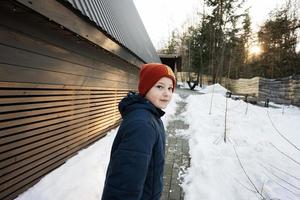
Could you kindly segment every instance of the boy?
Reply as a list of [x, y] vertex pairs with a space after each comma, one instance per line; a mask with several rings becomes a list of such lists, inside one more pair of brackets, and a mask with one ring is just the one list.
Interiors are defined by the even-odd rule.
[[119, 104], [119, 110], [123, 119], [113, 144], [111, 152], [110, 162], [107, 171], [102, 200], [156, 200], [160, 199], [163, 187], [163, 176], [165, 145], [165, 132], [163, 124], [160, 118], [165, 112], [161, 110], [166, 108], [170, 101], [175, 87], [175, 77], [172, 71], [167, 65], [155, 63], [150, 63], [142, 66], [140, 73], [138, 89], [140, 94], [130, 92]]

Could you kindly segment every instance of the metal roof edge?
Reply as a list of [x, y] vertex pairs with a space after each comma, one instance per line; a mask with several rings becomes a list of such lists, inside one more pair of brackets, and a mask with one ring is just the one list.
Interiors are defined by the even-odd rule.
[[[79, 35], [89, 41], [113, 54], [134, 65], [140, 67], [145, 61], [143, 60], [127, 48], [123, 46], [117, 42], [113, 40], [95, 26], [87, 22], [73, 12], [61, 3], [55, 0], [37, 0], [33, 1], [21, 0], [15, 0], [18, 2], [29, 8], [46, 17], [74, 33]], [[73, 24], [69, 23], [71, 17]]]

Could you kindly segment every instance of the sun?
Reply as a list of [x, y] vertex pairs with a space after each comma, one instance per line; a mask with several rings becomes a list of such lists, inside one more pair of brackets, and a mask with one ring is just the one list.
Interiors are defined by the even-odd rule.
[[262, 50], [260, 46], [256, 45], [252, 46], [250, 46], [249, 50], [249, 54], [253, 56], [256, 56], [261, 54], [262, 52]]

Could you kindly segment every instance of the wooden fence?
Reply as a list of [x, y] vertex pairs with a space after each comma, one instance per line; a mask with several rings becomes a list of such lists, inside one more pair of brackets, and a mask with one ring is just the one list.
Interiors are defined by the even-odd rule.
[[270, 79], [260, 78], [259, 87], [259, 97], [260, 99], [264, 99], [268, 98], [271, 101], [277, 103], [284, 104], [288, 104], [300, 106], [300, 75], [296, 76], [292, 76], [279, 79]]
[[235, 79], [237, 80], [231, 79], [225, 79], [226, 82], [222, 82], [221, 84], [223, 85], [231, 91], [235, 93], [242, 94], [247, 94], [253, 96], [259, 96], [259, 88], [260, 78], [258, 77], [253, 77], [255, 78], [247, 79]]
[[[246, 94], [257, 97], [261, 101], [265, 101], [269, 98], [269, 101], [281, 104], [293, 105], [300, 106], [300, 75], [292, 76], [279, 79], [268, 79], [260, 77], [256, 77], [249, 79], [232, 79], [222, 78], [220, 84], [227, 88], [234, 93], [242, 94]], [[184, 82], [189, 80], [189, 72], [178, 72], [177, 75], [177, 80]], [[202, 78], [202, 83], [205, 85], [210, 85], [212, 80], [211, 76], [203, 75]], [[197, 74], [195, 73], [191, 73], [191, 80], [196, 80]]]

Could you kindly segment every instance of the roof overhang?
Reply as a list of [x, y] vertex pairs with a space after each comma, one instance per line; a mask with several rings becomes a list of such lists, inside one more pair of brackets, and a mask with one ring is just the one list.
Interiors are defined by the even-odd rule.
[[180, 72], [181, 70], [181, 65], [182, 59], [181, 55], [177, 54], [159, 54], [159, 56], [163, 64], [165, 64], [171, 67], [174, 72], [177, 71], [175, 72]]
[[115, 55], [128, 62], [138, 67], [145, 62], [138, 58], [125, 48], [113, 40], [103, 33], [96, 27], [81, 18], [69, 9], [62, 4], [55, 0], [37, 0], [33, 1], [21, 0], [15, 0], [18, 2], [29, 8], [46, 17], [50, 20], [60, 25], [83, 38]]

